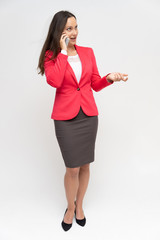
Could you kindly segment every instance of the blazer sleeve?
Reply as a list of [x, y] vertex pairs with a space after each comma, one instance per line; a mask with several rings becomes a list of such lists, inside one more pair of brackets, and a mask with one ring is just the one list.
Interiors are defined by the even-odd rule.
[[48, 55], [48, 51], [46, 51], [44, 63], [44, 70], [46, 78], [47, 83], [53, 87], [58, 88], [61, 86], [63, 81], [66, 68], [68, 56], [60, 52], [54, 60], [50, 60], [50, 58], [52, 55], [52, 53], [49, 53]]
[[110, 82], [108, 82], [106, 78], [110, 73], [101, 78], [101, 75], [100, 77], [98, 69], [97, 67], [96, 60], [92, 47], [91, 49], [92, 65], [92, 67], [93, 65], [92, 70], [91, 85], [92, 89], [97, 92], [110, 85], [114, 83], [114, 81]]

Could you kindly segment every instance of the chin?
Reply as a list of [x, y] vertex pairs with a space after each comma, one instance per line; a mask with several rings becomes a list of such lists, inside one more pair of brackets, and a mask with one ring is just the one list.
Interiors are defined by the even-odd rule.
[[75, 42], [76, 43], [71, 43], [67, 46], [71, 46], [70, 47], [75, 45], [77, 43]]

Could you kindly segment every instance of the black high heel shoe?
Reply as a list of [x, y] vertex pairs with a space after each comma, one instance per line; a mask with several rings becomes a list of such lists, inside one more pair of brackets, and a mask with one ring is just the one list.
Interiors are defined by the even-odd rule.
[[[72, 226], [72, 222], [71, 224], [66, 223], [63, 221], [62, 220], [61, 224], [64, 231], [68, 231]], [[67, 208], [64, 214], [64, 217], [66, 213], [68, 209], [68, 208]]]
[[[75, 215], [76, 223], [80, 225], [80, 226], [84, 226], [86, 224], [86, 220], [85, 215], [83, 219], [77, 219], [76, 216], [76, 208], [75, 210]], [[75, 200], [75, 204], [76, 206], [76, 202]]]

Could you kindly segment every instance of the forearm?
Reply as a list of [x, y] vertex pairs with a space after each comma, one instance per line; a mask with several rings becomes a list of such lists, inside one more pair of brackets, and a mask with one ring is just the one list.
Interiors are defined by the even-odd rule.
[[49, 57], [46, 57], [44, 64], [44, 68], [46, 77], [47, 83], [53, 87], [58, 88], [60, 87], [63, 81], [64, 76], [67, 64], [67, 60], [68, 56], [61, 53], [59, 53], [56, 59], [52, 60], [49, 60]]

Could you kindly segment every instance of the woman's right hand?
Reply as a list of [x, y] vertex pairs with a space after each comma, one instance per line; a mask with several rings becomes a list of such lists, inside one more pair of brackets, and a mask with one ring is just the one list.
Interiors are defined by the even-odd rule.
[[62, 33], [60, 40], [60, 44], [61, 50], [66, 50], [67, 52], [67, 47], [65, 41], [65, 40], [68, 36], [67, 37], [66, 33]]

